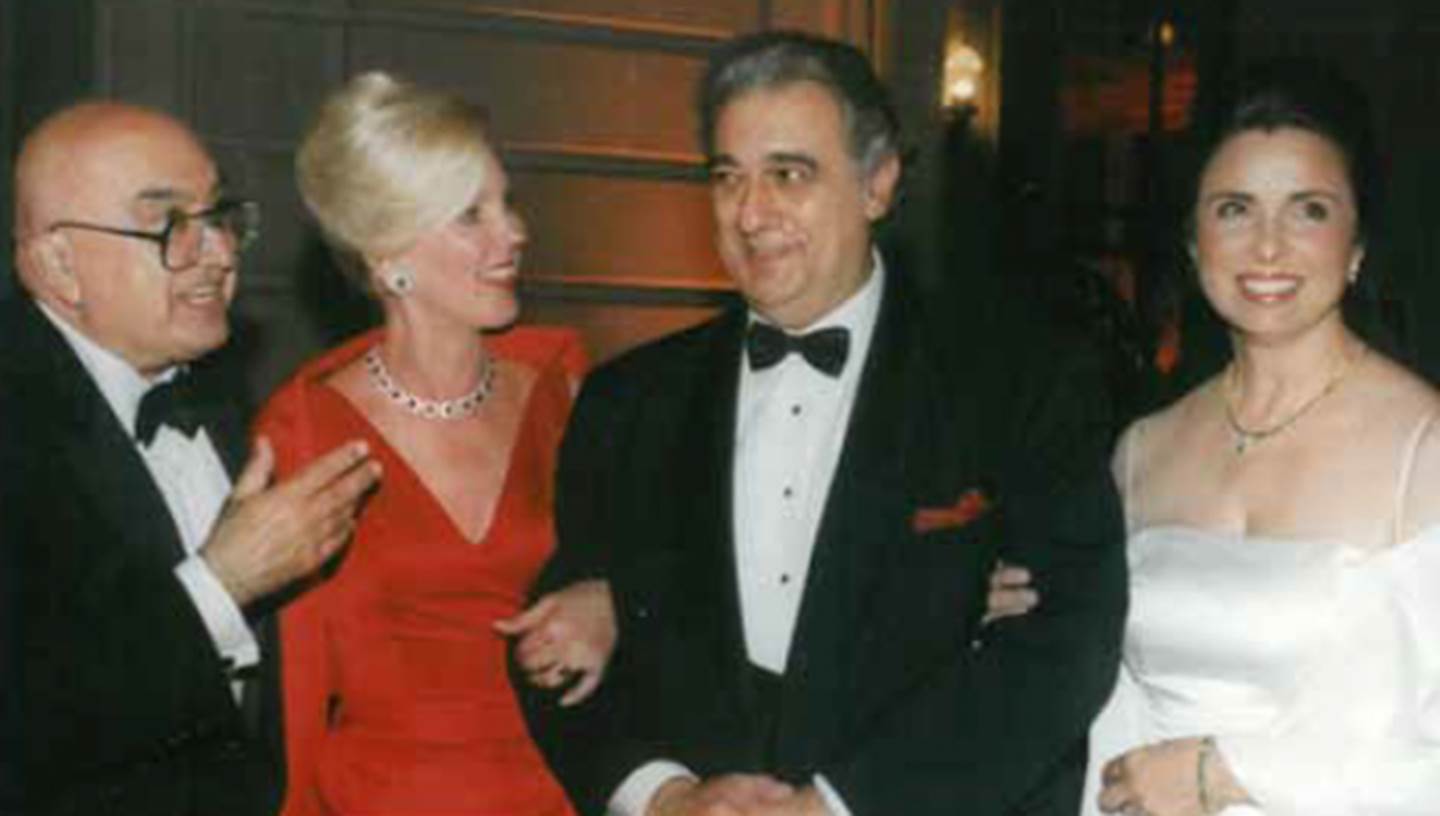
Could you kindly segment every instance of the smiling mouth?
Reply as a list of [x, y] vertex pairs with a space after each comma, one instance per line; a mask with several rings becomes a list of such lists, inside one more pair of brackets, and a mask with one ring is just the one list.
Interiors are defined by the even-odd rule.
[[759, 245], [753, 244], [745, 244], [745, 255], [751, 261], [763, 264], [770, 263], [783, 259], [791, 253], [793, 249], [792, 245], [772, 243]]
[[1266, 302], [1288, 299], [1298, 292], [1302, 282], [1299, 277], [1291, 275], [1240, 275], [1237, 280], [1242, 295], [1251, 300]]
[[223, 283], [217, 283], [192, 287], [178, 294], [178, 299], [184, 304], [196, 307], [210, 307], [218, 304], [227, 305], [225, 289]]
[[494, 284], [506, 284], [513, 283], [518, 276], [519, 268], [519, 258], [518, 257], [479, 270], [478, 277], [482, 282]]

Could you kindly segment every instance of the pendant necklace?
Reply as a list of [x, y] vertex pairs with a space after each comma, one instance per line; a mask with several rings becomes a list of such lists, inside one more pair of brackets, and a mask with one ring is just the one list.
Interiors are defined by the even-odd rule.
[[473, 415], [492, 391], [495, 367], [492, 359], [488, 354], [484, 357], [477, 385], [469, 392], [456, 398], [447, 400], [433, 400], [414, 394], [398, 384], [387, 369], [380, 354], [380, 350], [377, 345], [365, 354], [364, 361], [372, 385], [395, 404], [410, 413], [428, 420], [454, 421]]
[[1347, 357], [1339, 367], [1334, 371], [1320, 391], [1303, 403], [1288, 416], [1273, 424], [1262, 428], [1248, 428], [1241, 424], [1237, 417], [1234, 404], [1237, 388], [1238, 373], [1233, 359], [1229, 367], [1224, 398], [1224, 411], [1227, 424], [1232, 437], [1235, 454], [1242, 457], [1251, 446], [1264, 441], [1283, 432], [1295, 424], [1323, 399], [1333, 393], [1352, 369], [1355, 362], [1365, 355], [1368, 348], [1362, 345], [1360, 350]]

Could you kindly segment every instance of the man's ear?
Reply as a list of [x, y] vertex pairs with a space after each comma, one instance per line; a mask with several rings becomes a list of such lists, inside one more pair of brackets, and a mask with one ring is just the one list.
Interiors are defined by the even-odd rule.
[[888, 213], [893, 203], [900, 176], [901, 166], [899, 156], [892, 152], [880, 160], [865, 180], [864, 201], [866, 217], [871, 221], [876, 221]]
[[79, 310], [83, 302], [83, 286], [75, 273], [73, 249], [68, 239], [60, 232], [48, 232], [25, 239], [17, 249], [17, 263], [22, 281], [37, 299], [73, 310]]

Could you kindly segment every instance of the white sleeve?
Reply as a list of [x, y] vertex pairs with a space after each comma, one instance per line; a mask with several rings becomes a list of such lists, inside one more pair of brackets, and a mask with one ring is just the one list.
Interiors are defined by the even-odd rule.
[[241, 611], [219, 580], [200, 556], [192, 555], [176, 566], [174, 572], [198, 611], [218, 652], [229, 661], [231, 669], [247, 668], [259, 663], [259, 646]]
[[1306, 682], [1311, 686], [1294, 709], [1267, 735], [1217, 735], [1217, 747], [1244, 788], [1269, 816], [1433, 816], [1440, 801], [1440, 634], [1440, 529], [1347, 567], [1336, 589], [1344, 624], [1333, 653]]
[[668, 760], [654, 760], [642, 765], [625, 778], [610, 798], [606, 812], [608, 816], [645, 816], [656, 793], [666, 782], [678, 777], [697, 778], [685, 765]]
[[822, 775], [816, 774], [813, 778], [814, 785], [824, 803], [827, 810], [831, 816], [852, 816], [851, 812], [846, 804], [839, 794]]

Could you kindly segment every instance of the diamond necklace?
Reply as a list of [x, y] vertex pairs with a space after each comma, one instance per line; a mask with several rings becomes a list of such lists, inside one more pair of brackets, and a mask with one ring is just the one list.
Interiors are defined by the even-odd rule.
[[1253, 429], [1244, 427], [1237, 418], [1233, 402], [1238, 375], [1233, 359], [1229, 367], [1224, 398], [1224, 411], [1227, 424], [1233, 438], [1235, 454], [1243, 456], [1251, 445], [1264, 441], [1290, 428], [1316, 405], [1333, 392], [1349, 373], [1356, 361], [1365, 355], [1367, 347], [1361, 346], [1360, 350], [1346, 358], [1340, 367], [1336, 369], [1319, 392], [1303, 403], [1287, 417], [1268, 427]]
[[381, 357], [379, 347], [375, 346], [364, 356], [364, 362], [372, 384], [395, 404], [408, 412], [424, 419], [450, 421], [462, 419], [473, 415], [492, 391], [494, 378], [494, 366], [489, 354], [485, 355], [478, 383], [471, 391], [457, 398], [446, 400], [434, 400], [418, 396], [399, 385], [390, 374]]

